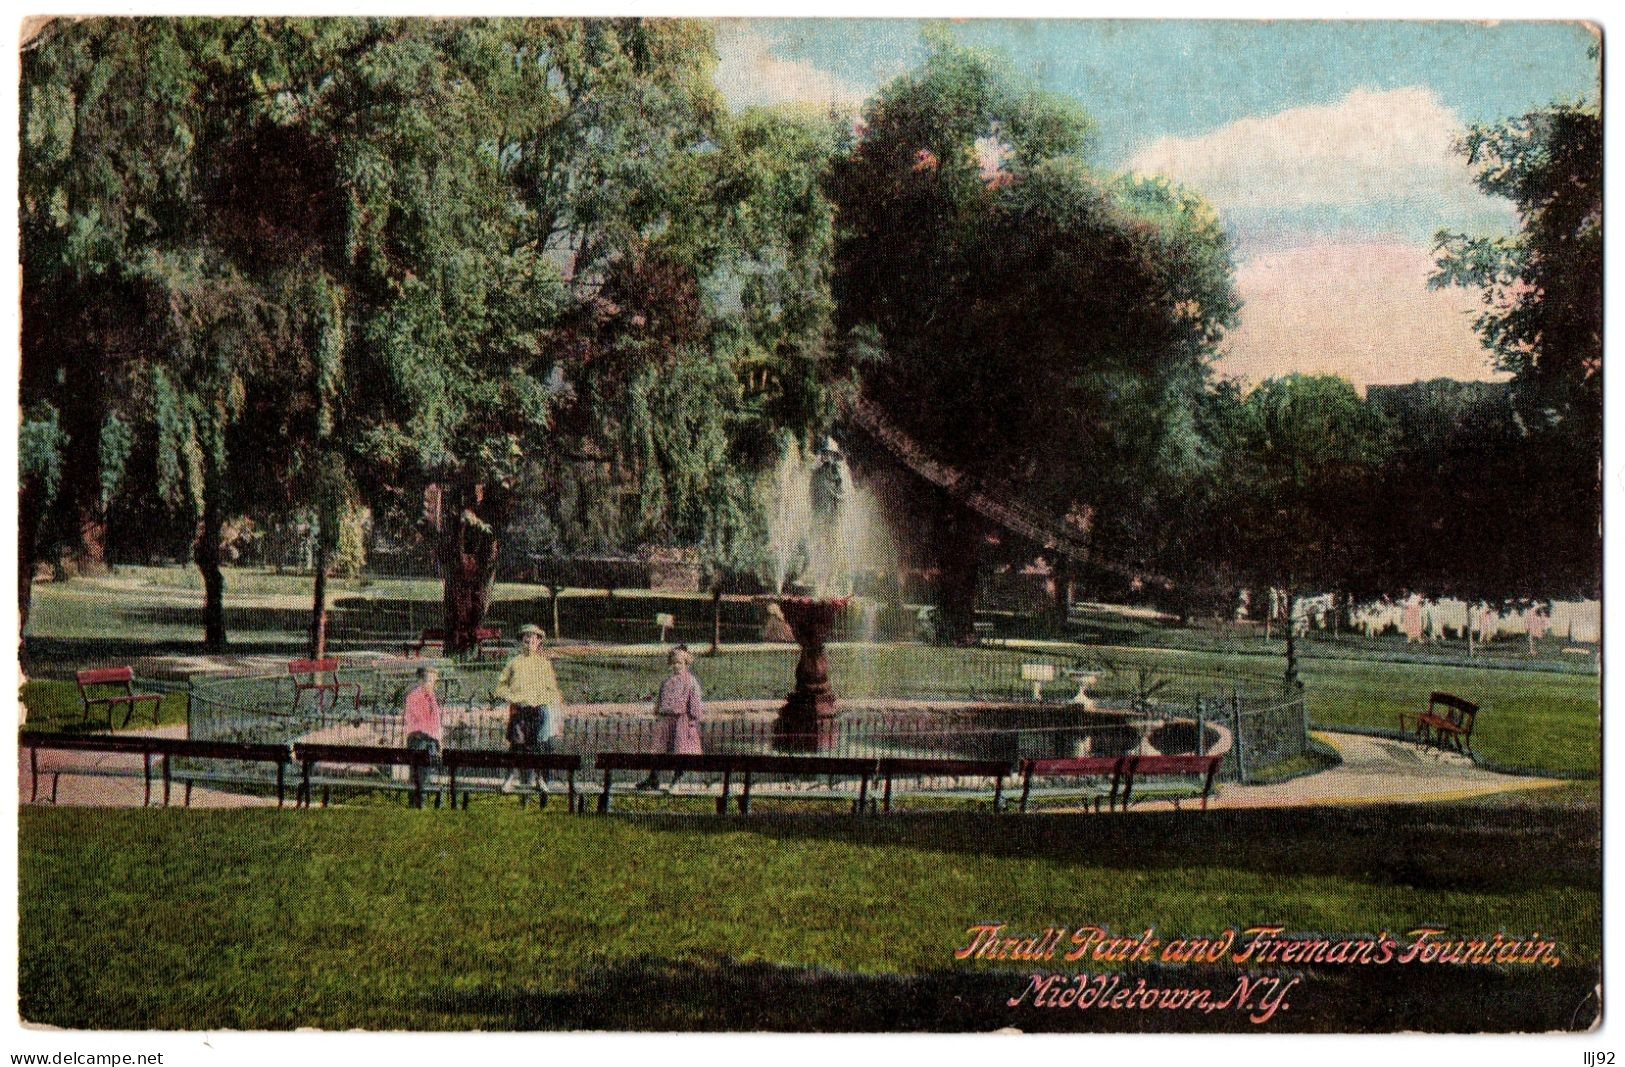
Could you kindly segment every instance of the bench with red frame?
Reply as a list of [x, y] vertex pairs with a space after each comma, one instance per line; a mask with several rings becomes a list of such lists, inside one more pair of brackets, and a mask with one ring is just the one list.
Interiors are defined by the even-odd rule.
[[1018, 772], [1022, 779], [1022, 792], [1019, 804], [1020, 812], [1027, 811], [1034, 778], [1063, 777], [1080, 777], [1110, 779], [1108, 810], [1115, 807], [1129, 756], [1101, 757], [1086, 757], [1038, 759], [1021, 759]]
[[[581, 768], [581, 757], [577, 754], [508, 752], [476, 749], [446, 749], [441, 756], [441, 764], [447, 776], [449, 794], [452, 807], [457, 807], [460, 791], [462, 805], [466, 810], [473, 784], [466, 777], [460, 786], [458, 778], [459, 771], [491, 770], [531, 772], [538, 776], [554, 771], [565, 771], [567, 787], [567, 810], [574, 813], [579, 808], [574, 776]], [[537, 793], [540, 806], [546, 806], [548, 793], [539, 786], [518, 791], [522, 806], [530, 793]], [[492, 787], [488, 782], [482, 788], [489, 792]]]
[[432, 649], [435, 653], [443, 653], [445, 645], [445, 631], [440, 628], [426, 628], [421, 630], [418, 638], [414, 641], [408, 641], [402, 646], [404, 655], [411, 658], [418, 658], [423, 656], [425, 652]]
[[599, 753], [594, 758], [595, 767], [603, 772], [603, 789], [596, 809], [601, 813], [610, 812], [613, 771], [722, 773], [722, 791], [715, 803], [717, 814], [725, 814], [729, 811], [733, 778], [740, 775], [741, 791], [737, 799], [737, 810], [742, 814], [750, 814], [753, 777], [762, 774], [816, 777], [829, 776], [856, 777], [860, 779], [858, 798], [852, 801], [852, 811], [859, 814], [867, 808], [869, 785], [877, 770], [877, 761], [872, 758], [861, 758], [735, 753], [702, 754], [643, 753]]
[[[127, 666], [75, 671], [75, 676], [84, 711], [84, 721], [88, 722], [92, 706], [105, 706], [108, 718], [108, 730], [113, 729], [113, 707], [123, 704], [126, 708], [123, 725], [128, 726], [137, 706], [143, 703], [152, 703], [153, 724], [158, 724], [161, 703], [164, 697], [160, 694], [136, 692], [133, 685], [133, 669]], [[108, 693], [103, 690], [123, 686], [122, 693]]]
[[[482, 626], [475, 629], [475, 658], [499, 658], [509, 654], [512, 650], [503, 644], [503, 629], [495, 626]], [[445, 630], [441, 628], [424, 628], [415, 641], [408, 641], [402, 646], [403, 654], [409, 658], [421, 658], [427, 651], [444, 655], [446, 644]]]
[[[1435, 691], [1430, 694], [1428, 710], [1420, 714], [1399, 713], [1400, 732], [1413, 736], [1418, 744], [1437, 748], [1443, 751], [1452, 750], [1464, 755], [1471, 755], [1470, 740], [1479, 706], [1474, 703], [1448, 693]], [[1408, 724], [1414, 720], [1414, 728]], [[1437, 709], [1444, 708], [1442, 715]]]
[[[1198, 777], [1203, 781], [1200, 796], [1202, 809], [1206, 810], [1219, 764], [1223, 760], [1221, 755], [1159, 755], [1129, 756], [1122, 798], [1123, 809], [1127, 810], [1135, 784], [1142, 779], [1156, 777]], [[1178, 797], [1174, 801], [1177, 809]]]
[[[318, 778], [314, 773], [317, 766], [323, 764], [377, 768], [387, 766], [404, 766], [410, 768], [428, 768], [432, 766], [432, 754], [426, 749], [352, 745], [297, 743], [293, 746], [293, 760], [301, 765], [301, 779], [296, 792], [296, 806], [311, 807], [314, 784], [322, 785], [322, 807], [329, 806], [331, 788], [378, 788], [409, 791], [414, 807], [422, 807], [423, 791], [413, 777], [404, 782], [389, 778], [370, 778], [359, 775]], [[440, 789], [434, 788], [436, 807], [440, 805]]]
[[289, 661], [287, 667], [294, 684], [293, 709], [297, 711], [304, 691], [316, 692], [316, 707], [320, 712], [325, 694], [332, 693], [330, 707], [336, 707], [341, 692], [347, 689], [353, 691], [354, 708], [359, 712], [362, 694], [362, 688], [359, 682], [343, 680], [338, 676], [342, 665], [337, 658], [303, 659]]
[[1218, 767], [1222, 759], [1222, 755], [1162, 755], [1158, 754], [1023, 760], [1019, 766], [1024, 785], [1019, 810], [1026, 811], [1033, 778], [1053, 777], [1085, 777], [1110, 779], [1110, 792], [1107, 799], [1107, 811], [1121, 806], [1121, 810], [1127, 811], [1136, 781], [1155, 777], [1196, 776], [1202, 779], [1200, 795], [1202, 809], [1206, 809]]

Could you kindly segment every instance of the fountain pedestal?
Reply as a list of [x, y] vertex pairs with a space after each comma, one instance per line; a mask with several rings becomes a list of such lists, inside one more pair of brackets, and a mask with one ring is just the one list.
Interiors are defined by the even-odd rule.
[[845, 607], [847, 600], [787, 597], [776, 600], [801, 651], [795, 672], [795, 687], [788, 696], [775, 724], [775, 746], [787, 751], [826, 752], [834, 747], [836, 739], [836, 696], [829, 675], [825, 645], [840, 611]]

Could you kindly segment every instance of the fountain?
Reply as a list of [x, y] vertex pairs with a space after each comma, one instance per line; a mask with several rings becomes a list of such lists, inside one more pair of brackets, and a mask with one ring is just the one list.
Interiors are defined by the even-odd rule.
[[774, 729], [779, 748], [800, 751], [827, 751], [835, 742], [836, 697], [829, 675], [825, 646], [840, 615], [852, 601], [854, 573], [885, 566], [890, 553], [881, 536], [876, 501], [854, 484], [840, 447], [829, 437], [811, 456], [794, 443], [787, 449], [778, 469], [769, 534], [773, 564], [771, 603], [777, 603], [801, 652], [795, 671], [795, 688], [789, 695]]
[[777, 601], [801, 651], [795, 672], [795, 687], [789, 695], [775, 725], [775, 740], [778, 748], [795, 751], [829, 751], [835, 739], [836, 697], [829, 675], [825, 645], [839, 614], [847, 605], [848, 598], [817, 599], [809, 597], [779, 597]]

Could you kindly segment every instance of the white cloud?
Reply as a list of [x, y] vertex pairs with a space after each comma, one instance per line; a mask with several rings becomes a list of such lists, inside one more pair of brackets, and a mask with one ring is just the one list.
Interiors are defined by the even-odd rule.
[[871, 93], [871, 89], [846, 81], [806, 60], [785, 60], [774, 55], [770, 38], [740, 22], [723, 20], [716, 24], [719, 61], [715, 74], [715, 83], [731, 107], [737, 109], [748, 106], [793, 104], [832, 107], [838, 110], [856, 112]]
[[1237, 268], [1237, 289], [1245, 302], [1238, 328], [1231, 333], [1217, 371], [1255, 383], [1288, 372], [1341, 375], [1360, 387], [1444, 377], [1468, 380], [1506, 377], [1494, 372], [1470, 322], [1480, 306], [1477, 291], [1460, 289], [1429, 290], [1425, 283], [1434, 266], [1429, 246], [1384, 241], [1309, 246], [1255, 257]]
[[1507, 203], [1483, 196], [1472, 183], [1467, 163], [1451, 146], [1464, 124], [1429, 88], [1410, 87], [1386, 91], [1358, 89], [1332, 105], [1295, 108], [1272, 115], [1246, 118], [1195, 138], [1162, 138], [1143, 147], [1128, 163], [1134, 172], [1168, 176], [1203, 192], [1234, 223], [1251, 232], [1275, 218], [1284, 226], [1319, 220], [1346, 228], [1351, 224], [1372, 233], [1428, 233], [1432, 229], [1511, 219]]

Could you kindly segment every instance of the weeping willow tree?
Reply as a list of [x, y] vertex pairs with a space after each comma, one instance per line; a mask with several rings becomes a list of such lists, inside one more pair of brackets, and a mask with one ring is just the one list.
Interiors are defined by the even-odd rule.
[[[747, 538], [734, 465], [751, 461], [773, 441], [772, 427], [813, 417], [827, 292], [821, 265], [829, 224], [816, 180], [828, 139], [806, 124], [729, 120], [713, 88], [710, 28], [696, 22], [621, 20], [136, 20], [53, 23], [29, 42], [24, 64], [25, 403], [58, 411], [59, 435], [34, 435], [65, 472], [89, 465], [95, 489], [56, 496], [99, 500], [110, 486], [155, 493], [197, 524], [193, 555], [205, 580], [207, 645], [225, 645], [220, 538], [225, 519], [245, 509], [318, 512], [318, 575], [339, 526], [335, 515], [358, 501], [406, 510], [432, 484], [442, 491], [438, 541], [449, 648], [467, 648], [485, 611], [500, 549], [528, 469], [546, 471], [558, 496], [582, 462], [604, 462], [612, 484], [649, 490], [595, 523], [606, 538], [670, 539], [736, 553]], [[150, 479], [117, 469], [134, 453], [151, 459]], [[313, 635], [326, 598], [317, 580]], [[118, 427], [139, 427], [134, 450]], [[750, 160], [774, 159], [764, 178]]]
[[468, 648], [485, 613], [503, 545], [517, 524], [526, 548], [562, 555], [655, 544], [693, 547], [716, 561], [747, 556], [755, 532], [749, 473], [773, 450], [777, 426], [806, 424], [820, 409], [828, 212], [817, 183], [832, 140], [824, 126], [753, 115], [735, 121], [725, 113], [711, 83], [711, 29], [701, 23], [628, 20], [543, 20], [498, 26], [506, 76], [489, 87], [501, 121], [490, 151], [509, 212], [486, 244], [460, 254], [452, 277], [420, 276], [422, 302], [401, 302], [363, 358], [376, 358], [374, 400], [357, 451], [373, 459], [376, 484], [410, 507], [425, 482], [442, 489], [437, 540], [448, 648]]
[[318, 511], [321, 548], [331, 549], [341, 502], [355, 500], [348, 441], [336, 431], [351, 403], [349, 355], [400, 319], [399, 304], [422, 309], [419, 279], [489, 236], [467, 222], [489, 202], [466, 176], [496, 171], [487, 148], [491, 122], [463, 121], [484, 105], [474, 73], [492, 73], [496, 54], [447, 24], [396, 20], [135, 20], [53, 22], [29, 42], [24, 60], [23, 214], [25, 282], [25, 397], [88, 409], [86, 416], [64, 421], [67, 468], [96, 470], [101, 486], [116, 481], [120, 425], [140, 425], [153, 437], [151, 488], [198, 525], [193, 554], [205, 581], [205, 643], [215, 649], [226, 643], [219, 534], [235, 509], [274, 513], [298, 506]]

